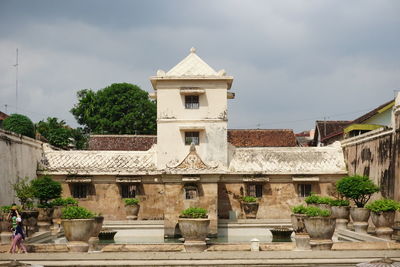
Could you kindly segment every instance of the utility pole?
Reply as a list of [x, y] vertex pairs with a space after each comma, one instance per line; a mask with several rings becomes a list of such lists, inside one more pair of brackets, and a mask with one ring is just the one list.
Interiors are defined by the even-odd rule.
[[16, 67], [16, 113], [18, 113], [18, 65], [19, 67], [18, 60], [18, 47], [16, 50], [16, 64], [12, 66]]

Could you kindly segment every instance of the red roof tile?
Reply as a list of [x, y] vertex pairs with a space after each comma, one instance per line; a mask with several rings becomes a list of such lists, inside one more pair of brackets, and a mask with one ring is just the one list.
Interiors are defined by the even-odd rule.
[[146, 151], [150, 149], [153, 144], [157, 143], [157, 137], [154, 135], [90, 135], [89, 141], [88, 150], [106, 150], [129, 151]]
[[0, 120], [4, 120], [5, 119], [10, 116], [0, 111]]
[[294, 134], [292, 130], [286, 129], [245, 129], [241, 130], [228, 130], [228, 142], [237, 147], [296, 147], [296, 139]]

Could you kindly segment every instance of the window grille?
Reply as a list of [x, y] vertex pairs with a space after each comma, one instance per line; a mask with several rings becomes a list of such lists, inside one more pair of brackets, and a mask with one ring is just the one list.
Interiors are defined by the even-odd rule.
[[248, 187], [248, 196], [257, 197], [257, 198], [262, 197], [263, 193], [263, 185], [261, 184], [249, 184]]
[[134, 184], [121, 184], [121, 194], [122, 198], [135, 198], [136, 196], [137, 190], [137, 186]]
[[310, 184], [298, 184], [298, 191], [299, 197], [306, 197], [311, 195], [311, 193], [312, 185]]
[[185, 98], [185, 108], [188, 109], [198, 109], [199, 107], [199, 96], [197, 95], [186, 95]]
[[195, 145], [199, 145], [199, 132], [185, 132], [185, 145], [191, 145], [193, 142]]
[[192, 199], [196, 199], [198, 196], [198, 190], [196, 186], [185, 186], [184, 191], [185, 189], [185, 199], [189, 200]]
[[72, 186], [72, 196], [75, 198], [86, 198], [88, 194], [89, 188], [89, 184], [85, 183], [73, 183]]

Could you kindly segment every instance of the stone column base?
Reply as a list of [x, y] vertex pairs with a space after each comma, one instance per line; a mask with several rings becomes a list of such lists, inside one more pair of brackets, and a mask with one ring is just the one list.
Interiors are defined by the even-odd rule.
[[333, 241], [328, 239], [329, 240], [312, 240], [310, 241], [311, 249], [314, 250], [329, 250], [331, 249], [333, 245]]
[[207, 248], [206, 242], [204, 241], [185, 241], [184, 243], [184, 247], [186, 252], [202, 252], [206, 250]]
[[345, 230], [347, 229], [347, 225], [348, 221], [347, 219], [336, 219], [336, 229], [345, 229]]
[[90, 252], [95, 251], [99, 251], [98, 246], [99, 242], [99, 238], [97, 237], [90, 237], [89, 241], [88, 242], [89, 246], [89, 250]]
[[294, 238], [296, 243], [296, 248], [293, 250], [298, 251], [307, 251], [311, 250], [310, 242], [310, 238], [309, 235], [298, 235], [296, 234]]
[[39, 228], [39, 232], [45, 232], [50, 231], [50, 229], [51, 223], [47, 222], [38, 222], [37, 224]]
[[85, 242], [81, 241], [72, 241], [67, 243], [67, 246], [69, 250], [69, 252], [88, 252], [89, 248], [89, 244]]
[[368, 222], [353, 222], [354, 230], [355, 232], [360, 233], [367, 234]]
[[8, 232], [1, 232], [0, 234], [0, 238], [1, 244], [11, 244], [12, 240], [11, 241], [12, 236], [12, 233]]
[[390, 240], [392, 239], [393, 229], [389, 227], [378, 227], [380, 228], [376, 228], [375, 230], [377, 237]]

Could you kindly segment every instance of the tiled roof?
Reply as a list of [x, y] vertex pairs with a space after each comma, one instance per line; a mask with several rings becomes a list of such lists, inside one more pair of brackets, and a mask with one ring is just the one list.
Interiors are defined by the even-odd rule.
[[54, 174], [86, 174], [91, 175], [124, 174], [145, 174], [150, 172], [156, 170], [155, 158], [155, 154], [154, 150], [144, 152], [142, 151], [137, 152], [127, 151], [58, 151], [49, 149], [45, 149], [43, 158], [40, 170]]
[[174, 67], [166, 73], [166, 76], [174, 76], [172, 77], [179, 76], [177, 77], [184, 76], [216, 76], [217, 72], [213, 69], [196, 54], [194, 48], [192, 48], [190, 54], [180, 62]]
[[[316, 129], [321, 137], [321, 140], [324, 140], [324, 138], [333, 134], [337, 132], [342, 132], [343, 129], [347, 126], [353, 122], [351, 121], [316, 121]], [[316, 134], [313, 139], [318, 138], [318, 134]]]
[[237, 147], [292, 147], [296, 146], [296, 139], [294, 134], [292, 130], [286, 129], [245, 129], [241, 130], [228, 130], [228, 142]]
[[380, 112], [378, 111], [380, 110], [391, 104], [395, 105], [394, 104], [395, 100], [393, 99], [381, 105], [367, 113], [359, 117], [352, 122], [352, 124], [359, 124], [364, 122], [365, 121], [369, 119]]
[[91, 135], [89, 139], [89, 143], [88, 150], [95, 150], [99, 151], [103, 150], [116, 151], [146, 151], [150, 149], [153, 145], [157, 143], [157, 135]]
[[7, 114], [0, 111], [0, 120], [4, 120], [5, 119], [10, 116], [8, 115]]
[[229, 172], [246, 173], [279, 174], [342, 174], [346, 173], [346, 167], [341, 146], [336, 146], [318, 147], [309, 147], [267, 148], [236, 148], [231, 162], [229, 166]]

